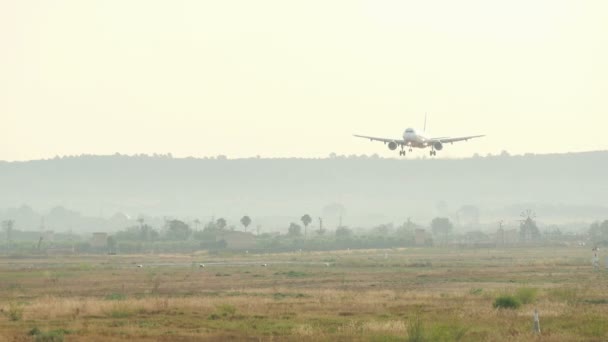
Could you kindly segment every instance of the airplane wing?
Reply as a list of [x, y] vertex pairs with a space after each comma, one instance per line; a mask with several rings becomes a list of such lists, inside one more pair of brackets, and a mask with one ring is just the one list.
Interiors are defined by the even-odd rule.
[[450, 143], [462, 141], [468, 141], [469, 139], [480, 138], [478, 137], [483, 137], [486, 135], [477, 135], [473, 136], [469, 136], [452, 138], [446, 137], [437, 138], [427, 139], [427, 142], [432, 143], [436, 142], [445, 143]]
[[382, 138], [366, 136], [358, 135], [353, 135], [356, 137], [368, 139], [371, 141], [380, 141], [386, 143], [394, 142], [403, 146], [404, 142], [402, 139], [394, 139]]

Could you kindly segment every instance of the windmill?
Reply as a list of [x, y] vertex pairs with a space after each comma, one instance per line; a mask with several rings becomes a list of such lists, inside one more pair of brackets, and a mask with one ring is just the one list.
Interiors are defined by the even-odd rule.
[[530, 209], [526, 209], [519, 215], [524, 219], [519, 221], [525, 221], [529, 219], [533, 219], [532, 220], [536, 218], [536, 214]]

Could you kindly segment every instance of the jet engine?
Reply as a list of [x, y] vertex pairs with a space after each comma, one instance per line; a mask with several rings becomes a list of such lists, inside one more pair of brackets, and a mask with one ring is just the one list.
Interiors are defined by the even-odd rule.
[[394, 150], [397, 149], [398, 145], [396, 142], [392, 141], [388, 143], [388, 147], [390, 150]]
[[439, 151], [443, 149], [443, 144], [440, 142], [435, 142], [433, 145], [434, 149]]

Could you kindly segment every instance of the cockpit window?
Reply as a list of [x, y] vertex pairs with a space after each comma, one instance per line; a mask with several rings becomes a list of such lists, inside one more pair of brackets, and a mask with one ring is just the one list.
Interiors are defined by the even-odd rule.
[[406, 128], [406, 133], [414, 133], [414, 130], [410, 128], [408, 128], [407, 130]]

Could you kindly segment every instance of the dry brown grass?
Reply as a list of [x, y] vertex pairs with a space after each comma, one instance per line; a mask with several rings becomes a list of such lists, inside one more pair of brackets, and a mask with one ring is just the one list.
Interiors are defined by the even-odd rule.
[[[317, 340], [408, 340], [417, 322], [421, 336], [433, 341], [527, 341], [538, 338], [531, 333], [531, 313], [535, 307], [541, 312], [542, 341], [608, 341], [608, 305], [606, 301], [606, 273], [593, 273], [585, 255], [589, 252], [574, 248], [552, 249], [523, 249], [505, 250], [474, 250], [402, 249], [386, 251], [374, 250], [256, 255], [210, 256], [204, 253], [190, 255], [88, 256], [33, 260], [0, 259], [0, 341], [31, 341], [28, 331], [37, 326], [42, 332], [66, 328], [65, 340], [110, 341], [185, 341], [206, 339]], [[492, 302], [500, 294], [513, 294], [522, 288], [537, 288], [534, 302], [514, 311], [493, 309]], [[254, 260], [252, 265], [215, 265], [202, 269], [192, 266], [203, 260], [210, 265], [215, 261], [239, 262]], [[23, 310], [21, 319], [10, 320], [7, 313], [16, 305]], [[259, 261], [269, 262], [270, 267], [259, 267]], [[294, 264], [271, 263], [290, 259]], [[135, 268], [135, 263], [144, 263], [144, 269]], [[325, 260], [332, 260], [331, 268], [324, 265]]]

